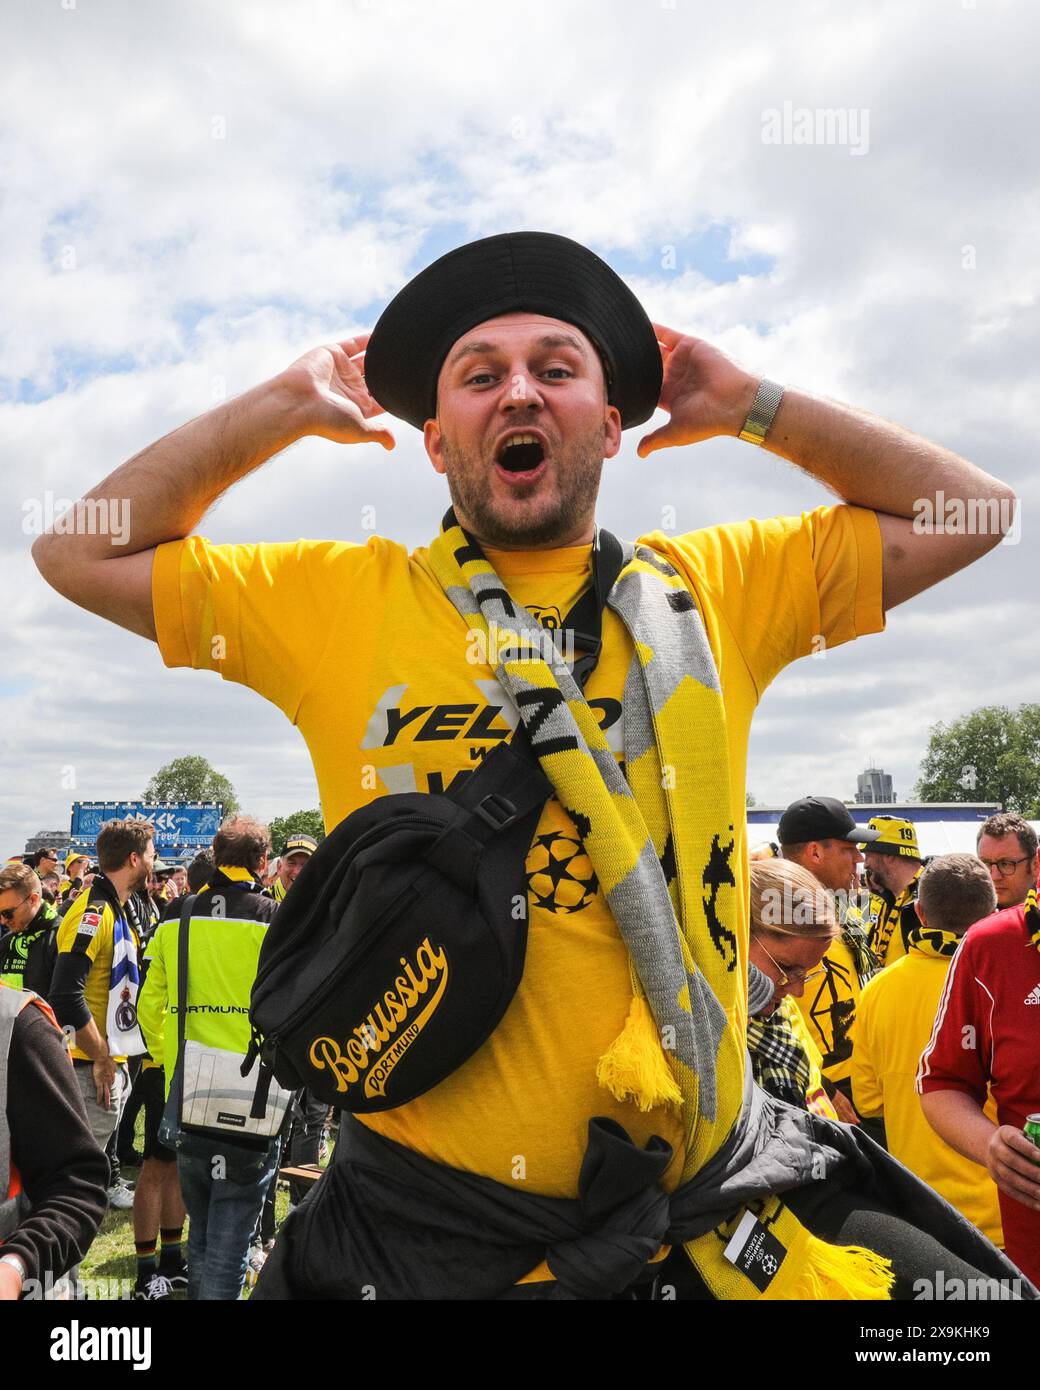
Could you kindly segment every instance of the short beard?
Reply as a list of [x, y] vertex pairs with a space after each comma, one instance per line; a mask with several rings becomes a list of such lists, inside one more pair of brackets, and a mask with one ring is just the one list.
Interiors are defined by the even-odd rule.
[[494, 548], [537, 547], [560, 543], [581, 532], [594, 518], [604, 458], [604, 430], [600, 426], [594, 435], [573, 443], [565, 459], [560, 459], [557, 474], [558, 500], [551, 510], [528, 522], [522, 520], [512, 523], [499, 515], [491, 504], [479, 460], [461, 450], [449, 438], [443, 437], [444, 466], [451, 498], [457, 514], [463, 514], [479, 540]]

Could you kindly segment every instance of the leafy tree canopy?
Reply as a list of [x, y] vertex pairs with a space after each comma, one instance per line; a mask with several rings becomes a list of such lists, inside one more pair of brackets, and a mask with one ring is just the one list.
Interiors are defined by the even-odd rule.
[[159, 769], [149, 782], [143, 794], [144, 801], [210, 801], [223, 803], [224, 816], [237, 814], [240, 808], [233, 786], [229, 779], [215, 770], [202, 755], [188, 755], [176, 759]]
[[1004, 808], [1035, 819], [1040, 813], [1040, 704], [1024, 704], [1015, 711], [1003, 706], [983, 706], [948, 724], [941, 722], [932, 727], [915, 792], [922, 801], [997, 802]]

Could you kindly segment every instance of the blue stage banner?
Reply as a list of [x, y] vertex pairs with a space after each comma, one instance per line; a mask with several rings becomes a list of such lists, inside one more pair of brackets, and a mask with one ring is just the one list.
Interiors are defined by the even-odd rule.
[[153, 826], [156, 849], [208, 847], [222, 819], [222, 805], [218, 803], [172, 803], [156, 804], [137, 801], [123, 802], [100, 802], [76, 802], [72, 804], [71, 839], [74, 844], [93, 844], [103, 824], [111, 819], [143, 819]]

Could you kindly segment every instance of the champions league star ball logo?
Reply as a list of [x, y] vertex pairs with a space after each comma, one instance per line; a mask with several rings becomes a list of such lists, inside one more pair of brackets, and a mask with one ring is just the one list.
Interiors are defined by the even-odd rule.
[[533, 842], [526, 861], [528, 891], [532, 903], [554, 913], [566, 914], [580, 912], [592, 902], [598, 891], [598, 881], [587, 853], [579, 840], [556, 832], [538, 835]]

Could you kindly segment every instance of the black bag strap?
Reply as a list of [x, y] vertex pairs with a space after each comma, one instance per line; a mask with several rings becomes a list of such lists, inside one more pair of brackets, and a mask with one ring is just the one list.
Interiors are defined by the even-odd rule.
[[181, 902], [178, 933], [177, 962], [179, 1003], [178, 1016], [178, 1044], [177, 1065], [183, 1066], [184, 1057], [188, 980], [189, 938], [191, 913], [197, 894], [186, 894]]

